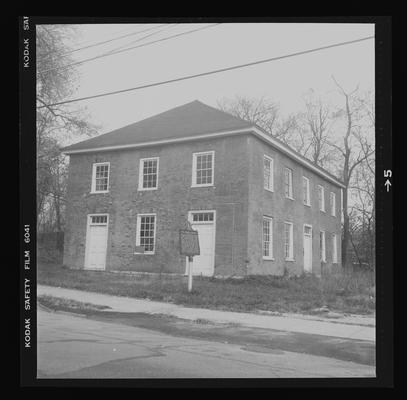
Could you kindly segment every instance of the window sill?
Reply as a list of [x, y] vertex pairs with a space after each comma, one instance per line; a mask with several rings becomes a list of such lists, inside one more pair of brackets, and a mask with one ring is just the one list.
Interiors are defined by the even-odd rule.
[[105, 191], [91, 191], [90, 194], [98, 194], [109, 193], [109, 190]]
[[311, 204], [304, 203], [303, 202], [304, 206], [310, 207], [311, 209]]
[[269, 192], [274, 193], [274, 189], [266, 188], [264, 186], [264, 190], [268, 191]]
[[135, 252], [132, 254], [137, 255], [153, 255], [156, 253], [154, 252], [147, 252], [143, 253]]
[[293, 197], [285, 196], [285, 198], [290, 200], [294, 201], [294, 198]]
[[263, 255], [263, 260], [273, 261], [276, 260], [272, 257], [264, 257]]
[[286, 258], [285, 261], [290, 262], [295, 262], [295, 259], [293, 258]]
[[199, 184], [195, 184], [191, 185], [192, 188], [207, 187], [212, 187], [215, 185], [211, 184], [203, 184], [197, 185]]
[[153, 188], [138, 188], [138, 191], [151, 191], [156, 190], [159, 188], [157, 187]]

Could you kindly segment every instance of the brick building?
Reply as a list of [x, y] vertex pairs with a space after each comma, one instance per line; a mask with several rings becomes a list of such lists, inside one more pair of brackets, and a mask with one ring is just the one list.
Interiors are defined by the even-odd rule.
[[67, 147], [62, 150], [70, 156], [64, 253], [64, 264], [72, 268], [184, 273], [186, 266], [185, 257], [179, 254], [179, 231], [188, 219], [199, 234], [201, 254], [194, 258], [194, 273], [204, 275], [241, 276], [249, 274], [283, 274], [285, 270], [292, 274], [299, 274], [305, 271], [321, 274], [321, 265], [328, 270], [339, 266], [341, 243], [341, 182], [253, 124], [203, 104], [197, 100], [136, 123]]

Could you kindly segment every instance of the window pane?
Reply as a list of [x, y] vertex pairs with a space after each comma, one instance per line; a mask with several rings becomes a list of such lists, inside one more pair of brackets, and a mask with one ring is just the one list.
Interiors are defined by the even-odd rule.
[[153, 216], [142, 216], [140, 219], [140, 246], [144, 247], [145, 252], [153, 252], [154, 250], [154, 227], [155, 217]]
[[158, 164], [158, 160], [142, 160], [143, 164], [142, 171], [143, 169], [142, 184], [142, 188], [157, 188], [157, 182]]
[[109, 168], [108, 164], [103, 164], [105, 165], [96, 165], [94, 179], [95, 179], [94, 184], [95, 191], [107, 191], [108, 189], [108, 182]]
[[212, 182], [212, 154], [201, 154], [196, 156], [196, 184], [200, 185], [207, 184], [211, 184]]

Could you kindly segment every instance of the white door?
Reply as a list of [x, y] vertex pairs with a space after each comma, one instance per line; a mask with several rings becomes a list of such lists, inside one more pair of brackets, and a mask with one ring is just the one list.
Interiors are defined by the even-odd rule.
[[304, 271], [308, 272], [312, 272], [312, 227], [309, 225], [304, 225], [304, 237], [303, 242], [304, 248], [303, 253], [304, 251]]
[[89, 215], [87, 234], [85, 264], [85, 269], [98, 270], [105, 270], [106, 261], [107, 236], [108, 232], [107, 215]]
[[189, 212], [189, 220], [194, 230], [198, 231], [198, 235], [200, 250], [200, 256], [193, 256], [193, 275], [213, 276], [214, 272], [215, 244], [215, 211], [201, 211], [197, 212]]

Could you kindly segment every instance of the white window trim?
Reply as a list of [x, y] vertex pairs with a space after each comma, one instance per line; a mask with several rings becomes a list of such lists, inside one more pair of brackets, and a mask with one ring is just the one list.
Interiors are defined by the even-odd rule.
[[[325, 203], [325, 190], [323, 186], [322, 185], [318, 185], [318, 205], [321, 212], [326, 212]], [[320, 207], [319, 203], [319, 192], [321, 188], [322, 190], [322, 197], [321, 195], [322, 203]]]
[[[192, 210], [188, 212], [188, 221], [192, 224], [211, 224], [215, 225], [216, 221], [216, 210]], [[193, 221], [193, 215], [198, 213], [213, 213], [214, 220], [212, 221]]]
[[303, 175], [303, 180], [305, 179], [307, 182], [307, 202], [304, 202], [303, 200], [303, 204], [307, 206], [311, 206], [310, 193], [310, 182], [309, 178], [308, 178], [304, 176]]
[[[138, 187], [138, 191], [147, 191], [156, 190], [158, 189], [159, 175], [159, 157], [151, 157], [147, 158], [144, 158], [140, 159], [139, 166], [139, 176]], [[146, 161], [150, 161], [152, 160], [157, 160], [157, 172], [156, 187], [148, 188], [143, 188], [144, 178], [143, 169], [144, 171], [144, 162]]]
[[[291, 197], [290, 194], [288, 195], [285, 194], [285, 198], [292, 200], [294, 200], [293, 193], [294, 192], [293, 187], [293, 171], [291, 168], [285, 167], [284, 166], [285, 170], [290, 171], [290, 175], [289, 173], [290, 178], [290, 182], [289, 189], [291, 189]], [[285, 171], [284, 173], [284, 193], [285, 191]]]
[[337, 238], [337, 234], [333, 233], [335, 234], [332, 234], [332, 247], [333, 245], [332, 252], [332, 263], [334, 264], [338, 264], [338, 247]]
[[[215, 161], [215, 151], [202, 151], [204, 152], [199, 152], [193, 153], [192, 164], [192, 183], [191, 187], [207, 187], [214, 186], [214, 181]], [[197, 185], [196, 180], [197, 168], [196, 170], [197, 162], [197, 156], [201, 155], [205, 155], [203, 154], [212, 154], [212, 181], [210, 184], [206, 183], [207, 184], [198, 184]]]
[[[91, 191], [90, 193], [92, 194], [107, 193], [109, 192], [110, 184], [110, 162], [100, 162], [98, 163], [93, 163], [92, 170], [92, 174]], [[108, 170], [107, 185], [108, 189], [103, 191], [96, 191], [96, 170], [97, 166], [101, 166], [102, 165], [108, 165]]]
[[[284, 221], [284, 225], [289, 225], [290, 225], [291, 229], [290, 230], [290, 244], [289, 242], [290, 248], [290, 253], [289, 257], [285, 257], [285, 261], [295, 261], [294, 256], [294, 231], [293, 224], [292, 222]], [[285, 253], [285, 226], [284, 227], [284, 255]]]
[[331, 216], [336, 217], [336, 194], [334, 192], [330, 192], [330, 200], [331, 212]]
[[[261, 229], [262, 227], [262, 252], [263, 260], [269, 260], [274, 261], [274, 256], [273, 245], [274, 239], [273, 222], [273, 218], [268, 216], [263, 215]], [[270, 221], [270, 234], [271, 238], [269, 251], [270, 255], [265, 257], [264, 252], [264, 231], [263, 224], [265, 219]]]
[[[264, 155], [263, 162], [263, 179], [264, 189], [270, 191], [270, 192], [274, 192], [274, 159], [266, 155]], [[268, 159], [266, 160], [270, 161], [270, 176], [268, 184], [270, 186], [268, 187], [265, 186], [264, 177], [264, 159]]]
[[[326, 262], [326, 235], [325, 231], [320, 230], [320, 236], [322, 233], [323, 239], [323, 245], [321, 249], [320, 248], [321, 255], [320, 253], [321, 262]], [[320, 239], [321, 241], [321, 236]]]
[[156, 232], [157, 218], [156, 213], [145, 213], [141, 214], [137, 214], [137, 219], [136, 240], [136, 246], [140, 246], [140, 240], [141, 222], [141, 218], [147, 216], [154, 216], [154, 249], [151, 253], [151, 251], [145, 251], [142, 253], [136, 253], [139, 254], [150, 255], [154, 255], [155, 253], [157, 243], [156, 242]]

